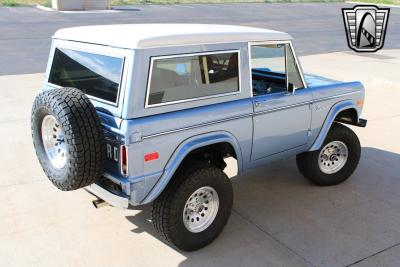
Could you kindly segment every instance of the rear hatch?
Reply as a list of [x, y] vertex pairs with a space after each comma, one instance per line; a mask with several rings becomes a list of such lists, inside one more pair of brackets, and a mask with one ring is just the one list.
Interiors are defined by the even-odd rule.
[[103, 125], [107, 156], [105, 172], [105, 176], [111, 177], [115, 180], [123, 180], [124, 176], [121, 174], [120, 151], [121, 147], [124, 143], [124, 137], [119, 130], [121, 120], [119, 111], [120, 107], [121, 84], [124, 67], [125, 57], [116, 55], [115, 51], [110, 52], [105, 47], [103, 52], [88, 52], [88, 50], [81, 50], [63, 46], [65, 42], [57, 41], [62, 43], [63, 45], [55, 45], [51, 67], [48, 74], [48, 86], [53, 87], [71, 87], [79, 89], [85, 93], [90, 99], [97, 111]]

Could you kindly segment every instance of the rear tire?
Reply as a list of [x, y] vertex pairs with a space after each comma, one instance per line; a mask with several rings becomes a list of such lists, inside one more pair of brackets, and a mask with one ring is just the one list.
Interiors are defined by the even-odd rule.
[[153, 225], [159, 234], [168, 242], [173, 244], [181, 250], [190, 251], [196, 250], [201, 248], [212, 242], [222, 231], [230, 215], [233, 201], [233, 190], [230, 180], [222, 170], [212, 165], [205, 163], [196, 161], [192, 161], [187, 164], [176, 173], [172, 181], [160, 196], [153, 202], [152, 209], [152, 221]]
[[31, 126], [33, 142], [38, 159], [49, 180], [58, 188], [65, 191], [75, 190], [90, 185], [103, 174], [104, 163], [105, 159], [105, 148], [102, 127], [98, 116], [94, 107], [86, 95], [78, 89], [70, 88], [61, 88], [42, 92], [36, 98], [33, 105], [31, 117]]
[[329, 186], [341, 183], [348, 179], [352, 174], [358, 165], [361, 153], [361, 146], [357, 136], [350, 128], [338, 123], [334, 123], [331, 128], [323, 144], [319, 150], [315, 151], [307, 152], [297, 155], [296, 161], [299, 171], [309, 180], [315, 184], [322, 186]]

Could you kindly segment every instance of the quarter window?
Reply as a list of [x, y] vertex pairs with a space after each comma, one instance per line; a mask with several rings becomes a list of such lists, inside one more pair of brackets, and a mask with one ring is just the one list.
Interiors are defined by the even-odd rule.
[[288, 44], [287, 47], [287, 66], [288, 86], [290, 91], [294, 89], [300, 89], [304, 88], [303, 82], [296, 64], [296, 61], [292, 50], [290, 46]]
[[239, 70], [238, 68], [239, 52], [230, 52], [224, 53], [202, 54], [186, 56], [162, 58], [157, 58], [152, 61], [150, 82], [148, 90], [148, 94], [147, 105], [154, 105], [171, 102], [199, 98], [239, 91]]

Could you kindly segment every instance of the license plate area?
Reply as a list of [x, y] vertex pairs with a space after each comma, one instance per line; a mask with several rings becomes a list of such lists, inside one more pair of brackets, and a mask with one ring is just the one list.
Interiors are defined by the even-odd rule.
[[105, 129], [104, 132], [105, 141], [106, 145], [105, 150], [106, 148], [106, 161], [105, 170], [106, 172], [119, 177], [121, 175], [120, 160], [120, 149], [122, 142], [122, 137], [115, 133]]

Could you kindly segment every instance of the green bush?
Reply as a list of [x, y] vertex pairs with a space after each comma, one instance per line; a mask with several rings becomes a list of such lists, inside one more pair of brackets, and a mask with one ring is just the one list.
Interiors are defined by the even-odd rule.
[[20, 6], [21, 5], [18, 0], [0, 0], [0, 5], [2, 5], [12, 7]]

